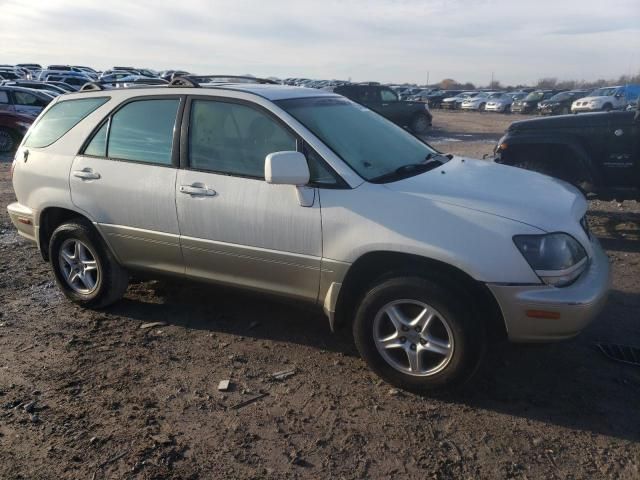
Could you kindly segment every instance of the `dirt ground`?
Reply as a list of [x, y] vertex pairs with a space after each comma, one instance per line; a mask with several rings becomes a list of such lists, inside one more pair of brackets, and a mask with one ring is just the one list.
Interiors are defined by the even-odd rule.
[[[347, 331], [331, 334], [326, 319], [312, 309], [216, 287], [169, 280], [134, 283], [121, 303], [101, 312], [87, 311], [70, 304], [58, 293], [49, 270], [34, 247], [17, 237], [4, 207], [15, 198], [9, 180], [9, 160], [0, 161], [0, 479], [49, 479], [380, 478], [639, 479], [640, 469], [640, 368], [610, 361], [592, 347], [598, 341], [640, 346], [640, 206], [636, 200], [590, 201], [590, 219], [613, 263], [613, 284], [609, 302], [599, 319], [575, 340], [549, 345], [506, 345], [493, 349], [478, 376], [464, 391], [449, 396], [423, 397], [398, 391], [378, 380], [359, 358]], [[523, 117], [437, 111], [429, 139], [443, 151], [475, 156], [489, 152], [510, 121]], [[218, 381], [231, 379], [231, 392], [217, 392]], [[293, 370], [288, 379], [274, 380], [273, 373]], [[148, 322], [162, 322], [167, 325], [140, 328]]]

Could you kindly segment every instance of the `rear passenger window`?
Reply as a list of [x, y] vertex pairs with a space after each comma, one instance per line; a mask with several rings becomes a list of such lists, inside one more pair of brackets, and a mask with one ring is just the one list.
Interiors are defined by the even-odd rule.
[[0, 104], [8, 104], [9, 102], [9, 100], [8, 95], [6, 91], [0, 91]]
[[139, 100], [127, 104], [112, 116], [108, 142], [107, 156], [111, 158], [137, 161], [170, 166], [171, 162], [174, 129], [179, 102], [178, 98], [170, 99]]
[[91, 98], [61, 101], [52, 106], [35, 125], [30, 132], [25, 142], [25, 147], [30, 147], [39, 148], [49, 146], [63, 136], [84, 118], [103, 104], [109, 100], [103, 96], [102, 98]]
[[102, 157], [107, 157], [106, 147], [108, 128], [108, 122], [105, 122], [96, 133], [84, 152], [85, 155], [88, 155]]
[[189, 134], [189, 160], [191, 168], [201, 170], [260, 178], [264, 178], [265, 157], [271, 153], [281, 151], [296, 151], [296, 138], [267, 114], [245, 105], [203, 100], [194, 100], [192, 104]]

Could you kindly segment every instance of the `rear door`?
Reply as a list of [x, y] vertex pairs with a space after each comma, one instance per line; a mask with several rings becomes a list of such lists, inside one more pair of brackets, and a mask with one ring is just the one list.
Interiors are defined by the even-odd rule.
[[316, 188], [301, 187], [309, 201], [305, 207], [301, 205], [296, 187], [288, 185], [270, 185], [264, 181], [264, 162], [267, 154], [279, 151], [295, 151], [299, 145], [297, 137], [273, 115], [255, 104], [209, 97], [194, 97], [187, 110], [182, 138], [183, 167], [178, 174], [176, 199], [181, 233], [181, 243], [188, 276], [315, 301], [318, 295], [322, 242], [319, 196]]
[[18, 114], [19, 113], [31, 116], [36, 116], [47, 106], [49, 102], [34, 94], [26, 91], [14, 90], [10, 92], [13, 97], [14, 109]]
[[87, 214], [107, 239], [122, 264], [129, 267], [164, 272], [184, 273], [184, 269], [179, 242], [179, 232], [175, 202], [175, 189], [178, 161], [179, 128], [176, 122], [184, 103], [184, 98], [179, 96], [139, 97], [122, 105], [106, 119], [96, 131], [80, 155], [75, 158], [71, 169], [70, 182], [73, 203]]

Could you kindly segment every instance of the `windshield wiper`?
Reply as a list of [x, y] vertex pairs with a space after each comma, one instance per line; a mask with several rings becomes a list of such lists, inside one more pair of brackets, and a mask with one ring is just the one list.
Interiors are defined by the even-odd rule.
[[433, 154], [429, 154], [424, 162], [404, 165], [397, 168], [393, 171], [374, 178], [370, 180], [373, 183], [382, 183], [400, 179], [427, 172], [440, 166], [445, 162], [436, 159], [439, 154], [431, 158]]

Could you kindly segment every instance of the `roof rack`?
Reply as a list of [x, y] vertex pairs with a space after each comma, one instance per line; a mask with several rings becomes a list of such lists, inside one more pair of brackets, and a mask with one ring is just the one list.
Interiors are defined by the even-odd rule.
[[215, 83], [245, 83], [268, 84], [279, 84], [277, 82], [267, 79], [248, 76], [228, 75], [222, 75], [216, 74], [214, 75], [174, 75], [169, 85], [171, 87], [190, 87], [195, 88], [200, 87], [200, 84]]
[[80, 89], [79, 91], [99, 91], [109, 89], [105, 87], [117, 88], [120, 86], [138, 86], [142, 87], [147, 86], [165, 86], [170, 83], [162, 79], [148, 78], [150, 79], [140, 79], [124, 81], [94, 81], [85, 83]]

